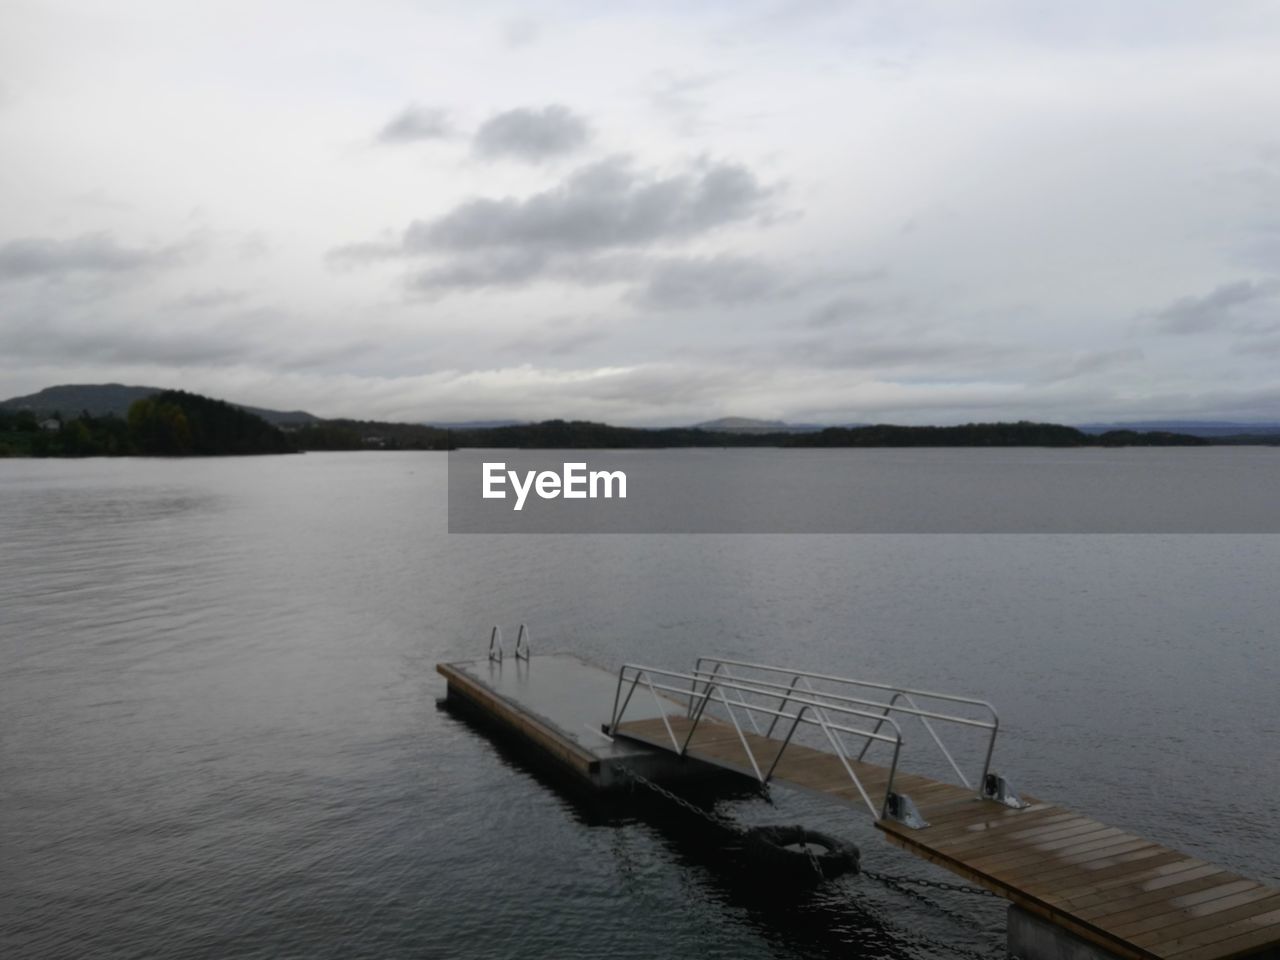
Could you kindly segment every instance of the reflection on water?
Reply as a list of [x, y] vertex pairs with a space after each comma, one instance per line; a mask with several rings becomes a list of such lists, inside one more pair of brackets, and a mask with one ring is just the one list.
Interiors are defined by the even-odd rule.
[[[729, 653], [984, 695], [1002, 710], [998, 766], [1023, 787], [1259, 878], [1280, 879], [1280, 851], [1272, 841], [1280, 776], [1275, 702], [1278, 544], [1268, 536], [448, 537], [444, 532], [444, 457], [428, 454], [336, 454], [209, 461], [0, 461], [0, 882], [0, 954], [7, 956], [650, 956], [680, 953], [728, 957], [920, 956], [919, 935], [983, 950], [1001, 945], [999, 904], [937, 896], [958, 918], [855, 877], [799, 897], [765, 893], [731, 869], [695, 825], [650, 804], [596, 812], [471, 725], [437, 709], [436, 661], [480, 655], [491, 623], [532, 623], [537, 649], [570, 651], [614, 668], [626, 658], [687, 666], [699, 651]], [[856, 840], [871, 870], [927, 875], [931, 869], [884, 845], [856, 812], [779, 789], [775, 807], [745, 796], [724, 807], [745, 822], [806, 822]]]

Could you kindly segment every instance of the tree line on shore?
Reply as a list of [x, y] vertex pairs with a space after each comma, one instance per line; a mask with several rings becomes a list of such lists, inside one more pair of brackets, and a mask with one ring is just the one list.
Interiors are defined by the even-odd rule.
[[336, 450], [443, 450], [459, 448], [532, 448], [553, 449], [711, 447], [972, 447], [1203, 446], [1211, 440], [1185, 434], [1115, 430], [1095, 435], [1064, 425], [1026, 421], [937, 426], [878, 425], [829, 428], [810, 432], [738, 433], [689, 428], [650, 429], [618, 427], [596, 422], [555, 420], [507, 426], [459, 430], [416, 424], [338, 419], [304, 425], [285, 431], [235, 405], [184, 391], [164, 391], [133, 402], [124, 418], [113, 415], [39, 418], [33, 411], [0, 410], [0, 456], [192, 456], [239, 455]]
[[86, 411], [67, 419], [59, 414], [40, 420], [34, 412], [0, 410], [0, 456], [73, 457], [98, 456], [193, 456], [242, 455], [295, 452], [297, 448], [285, 433], [259, 417], [226, 402], [182, 391], [164, 391], [133, 402], [124, 418], [113, 415], [93, 416]]

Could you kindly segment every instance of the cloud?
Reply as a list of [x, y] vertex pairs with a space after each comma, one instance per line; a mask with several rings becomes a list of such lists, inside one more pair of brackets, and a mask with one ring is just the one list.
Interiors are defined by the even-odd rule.
[[241, 291], [220, 288], [190, 292], [172, 301], [172, 306], [185, 309], [206, 310], [235, 305], [243, 302], [247, 295]]
[[712, 257], [668, 258], [655, 265], [645, 282], [633, 296], [643, 306], [659, 309], [687, 309], [735, 304], [784, 297], [795, 292], [776, 269], [758, 259], [723, 255]]
[[372, 340], [344, 337], [313, 342], [302, 336], [286, 338], [272, 337], [271, 328], [290, 321], [282, 311], [260, 308], [243, 310], [211, 321], [199, 310], [193, 319], [164, 311], [162, 320], [145, 320], [131, 315], [101, 316], [95, 314], [52, 321], [40, 314], [0, 325], [0, 354], [33, 363], [56, 363], [70, 356], [80, 363], [91, 362], [130, 366], [211, 369], [260, 364], [285, 370], [312, 369], [372, 352], [376, 345]]
[[551, 189], [522, 198], [476, 199], [464, 202], [434, 220], [414, 220], [398, 239], [351, 244], [330, 250], [328, 260], [335, 267], [358, 266], [379, 261], [413, 259], [436, 261], [407, 278], [410, 289], [416, 293], [512, 288], [543, 280], [558, 280], [585, 286], [612, 284], [643, 285], [634, 297], [647, 306], [677, 308], [713, 303], [734, 303], [755, 297], [782, 295], [784, 286], [778, 273], [761, 262], [726, 256], [654, 258], [645, 251], [701, 237], [727, 225], [763, 216], [774, 191], [739, 164], [701, 161], [667, 174], [639, 170], [629, 158], [615, 157], [582, 167]]
[[502, 28], [502, 37], [505, 44], [511, 48], [519, 48], [528, 46], [536, 42], [541, 31], [540, 25], [537, 21], [524, 17], [517, 17], [506, 22]]
[[650, 269], [650, 258], [625, 253], [588, 256], [561, 254], [550, 255], [534, 250], [495, 250], [448, 260], [441, 265], [418, 272], [409, 279], [409, 288], [422, 293], [467, 290], [514, 288], [538, 281], [555, 280], [589, 287], [611, 284], [630, 284], [644, 277]]
[[1204, 333], [1224, 328], [1241, 326], [1242, 321], [1241, 312], [1252, 306], [1265, 304], [1280, 295], [1280, 280], [1272, 279], [1262, 281], [1242, 280], [1220, 285], [1203, 296], [1185, 296], [1152, 315], [1159, 329], [1167, 333], [1182, 334]]
[[473, 140], [473, 150], [476, 155], [487, 159], [510, 158], [532, 163], [539, 163], [574, 152], [585, 146], [592, 134], [586, 120], [561, 105], [550, 105], [541, 109], [519, 108], [497, 114], [485, 122], [476, 133]]
[[377, 141], [384, 144], [402, 144], [428, 140], [445, 139], [453, 133], [452, 125], [446, 112], [438, 108], [428, 108], [413, 103], [387, 123], [378, 134]]
[[1085, 351], [1055, 363], [1049, 373], [1041, 378], [1039, 382], [1045, 384], [1053, 384], [1082, 377], [1090, 376], [1120, 367], [1131, 365], [1145, 360], [1145, 353], [1138, 347], [1123, 347], [1109, 350]]
[[499, 349], [509, 354], [526, 357], [533, 352], [551, 358], [559, 358], [577, 354], [586, 347], [606, 339], [610, 334], [610, 323], [595, 318], [575, 317], [559, 317], [545, 322], [523, 334], [501, 345]]
[[171, 264], [178, 260], [183, 250], [181, 245], [156, 248], [127, 247], [120, 244], [108, 233], [88, 233], [66, 239], [40, 238], [19, 238], [0, 245], [0, 282], [36, 278], [54, 279], [73, 274], [125, 274]]
[[708, 74], [673, 76], [667, 72], [654, 78], [654, 85], [648, 99], [654, 110], [666, 117], [680, 135], [691, 136], [704, 132], [707, 125], [704, 118], [707, 108], [706, 96], [719, 77]]
[[629, 159], [617, 156], [578, 169], [556, 188], [524, 199], [476, 199], [464, 203], [436, 220], [411, 224], [402, 241], [406, 253], [461, 252], [502, 248], [578, 252], [645, 246], [656, 242], [686, 239], [759, 214], [773, 191], [759, 182], [751, 172], [739, 164], [712, 162], [666, 176], [638, 171]]
[[815, 328], [826, 328], [841, 325], [870, 313], [873, 309], [869, 303], [861, 299], [846, 297], [840, 297], [823, 303], [811, 312], [807, 320], [808, 325]]

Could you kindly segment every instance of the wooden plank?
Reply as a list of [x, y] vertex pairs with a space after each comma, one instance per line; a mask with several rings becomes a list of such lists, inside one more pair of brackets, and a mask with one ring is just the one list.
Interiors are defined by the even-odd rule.
[[1081, 819], [1079, 815], [1053, 806], [1026, 811], [1019, 817], [991, 816], [991, 808], [995, 805], [983, 804], [983, 808], [966, 810], [962, 816], [954, 812], [944, 821], [930, 820], [930, 824], [925, 833], [931, 844], [950, 847], [972, 841], [990, 842], [996, 836], [1011, 835], [1017, 831], [1039, 829], [1054, 825], [1064, 825], [1066, 821]]
[[1210, 911], [1200, 915], [1186, 916], [1179, 923], [1176, 916], [1152, 917], [1143, 930], [1132, 924], [1122, 929], [1123, 935], [1135, 942], [1148, 944], [1155, 948], [1172, 947], [1187, 937], [1208, 930], [1236, 929], [1241, 933], [1250, 932], [1252, 918], [1280, 910], [1280, 892], [1265, 888], [1242, 892], [1210, 903]]
[[[1167, 850], [1140, 838], [1134, 838], [1115, 845], [1074, 852], [1070, 861], [1055, 858], [1039, 864], [1026, 864], [1000, 871], [1001, 878], [1012, 885], [1021, 885], [1030, 890], [1050, 894], [1069, 886], [1083, 884], [1092, 888], [1103, 879], [1114, 875], [1106, 871], [1115, 871], [1118, 875], [1135, 865], [1149, 864]], [[1127, 854], [1146, 854], [1127, 860], [1117, 859]]]
[[995, 856], [1009, 858], [1011, 862], [1017, 859], [1043, 860], [1046, 854], [1083, 843], [1099, 834], [1112, 829], [1093, 821], [1082, 823], [1076, 821], [1071, 824], [1054, 824], [1042, 832], [1028, 831], [1026, 836], [1017, 837], [1008, 832], [989, 836], [978, 843], [957, 847], [950, 844], [942, 845], [948, 852], [972, 859], [985, 859]]
[[1135, 853], [1144, 849], [1159, 850], [1167, 849], [1120, 831], [1119, 836], [1092, 839], [1067, 850], [1052, 851], [1050, 855], [1038, 863], [1027, 862], [1007, 865], [1001, 872], [1016, 880], [1025, 880], [1043, 887], [1062, 888], [1080, 878], [1089, 883], [1109, 866], [1122, 866], [1134, 861], [1117, 861], [1112, 858], [1129, 853]]
[[1091, 919], [1100, 920], [1113, 914], [1137, 910], [1143, 907], [1162, 909], [1169, 898], [1230, 886], [1240, 880], [1233, 874], [1221, 871], [1216, 874], [1177, 884], [1163, 889], [1140, 894], [1133, 894], [1126, 898], [1119, 900], [1105, 891], [1073, 901], [1069, 906], [1073, 913]]
[[1163, 852], [1157, 853], [1146, 859], [1127, 863], [1102, 871], [1096, 876], [1063, 885], [1045, 895], [1047, 901], [1054, 904], [1062, 904], [1083, 893], [1106, 889], [1119, 899], [1133, 892], [1145, 892], [1216, 872], [1220, 869], [1189, 857], [1179, 852], [1162, 848]]
[[993, 845], [1033, 842], [1037, 839], [1053, 839], [1096, 828], [1097, 822], [1074, 814], [1060, 813], [1046, 813], [1039, 818], [1022, 823], [1007, 823], [1001, 830], [961, 831], [938, 836], [929, 831], [929, 842], [933, 845], [957, 853], [965, 851], [986, 849]]
[[1062, 858], [1072, 851], [1088, 851], [1100, 846], [1130, 841], [1132, 836], [1114, 828], [1106, 828], [1099, 824], [1088, 833], [1028, 845], [1016, 844], [1001, 845], [1002, 849], [980, 854], [968, 853], [965, 858], [968, 862], [991, 869], [1000, 869], [1015, 873], [1022, 867], [1029, 865], [1042, 873], [1065, 865]]
[[1249, 953], [1280, 942], [1280, 910], [1253, 917], [1254, 929], [1238, 933], [1234, 925], [1189, 936], [1162, 947], [1163, 956], [1176, 960], [1223, 960]]
[[1261, 890], [1267, 893], [1273, 893], [1255, 882], [1240, 878], [1228, 883], [1217, 884], [1192, 894], [1179, 896], [1167, 894], [1167, 890], [1157, 892], [1166, 894], [1163, 900], [1140, 904], [1130, 904], [1126, 910], [1118, 910], [1106, 915], [1106, 922], [1111, 929], [1134, 928], [1129, 932], [1140, 933], [1147, 929], [1156, 929], [1163, 924], [1172, 924], [1196, 915], [1198, 907], [1200, 913], [1214, 913], [1213, 904], [1253, 890]]
[[[1005, 826], [1023, 821], [1027, 822], [1046, 811], [1066, 813], [1064, 809], [1052, 804], [1038, 803], [1024, 809], [1017, 810], [999, 805], [993, 802], [974, 798], [957, 801], [946, 809], [931, 811], [929, 830], [938, 830], [940, 835], [951, 827], [981, 822], [988, 824], [988, 829], [1001, 829]], [[906, 830], [911, 829], [904, 826], [895, 825], [899, 829]]]
[[[1024, 811], [1005, 808], [976, 798], [964, 787], [898, 771], [894, 777], [894, 790], [909, 795], [931, 826], [918, 831], [888, 820], [875, 823], [890, 842], [1012, 900], [1028, 911], [1129, 960], [1226, 960], [1280, 942], [1280, 892], [1186, 855], [1050, 803], [1034, 800]], [[745, 731], [741, 738], [731, 725], [705, 717], [690, 742], [689, 756], [749, 772], [750, 762], [741, 740], [745, 739], [763, 773], [778, 758], [773, 779], [859, 806], [864, 802], [839, 757], [832, 753], [794, 742], [779, 756], [780, 740]], [[876, 809], [880, 806], [890, 770], [880, 765], [849, 761]], [[660, 719], [629, 728], [661, 745], [667, 734]], [[692, 726], [687, 718], [672, 718], [678, 737]]]

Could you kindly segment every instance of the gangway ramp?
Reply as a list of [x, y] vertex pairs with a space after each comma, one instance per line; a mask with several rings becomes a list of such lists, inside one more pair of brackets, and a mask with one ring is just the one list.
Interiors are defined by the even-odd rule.
[[[763, 787], [775, 781], [814, 792], [867, 811], [889, 841], [1009, 900], [1012, 904], [1114, 955], [1135, 960], [1232, 960], [1280, 956], [1280, 890], [1054, 804], [1017, 794], [991, 767], [999, 720], [985, 701], [739, 661], [703, 658], [687, 673], [629, 664], [619, 672], [609, 733], [755, 778]], [[916, 722], [944, 756], [958, 783], [899, 770], [904, 755], [903, 724]], [[938, 732], [949, 724], [984, 731], [988, 737], [982, 769], [973, 777], [963, 772]], [[627, 719], [632, 706], [650, 696], [660, 701], [683, 699], [685, 711]], [[866, 747], [879, 742], [893, 752], [887, 765], [865, 760]], [[817, 734], [822, 746], [797, 742], [796, 732], [805, 727]]]

